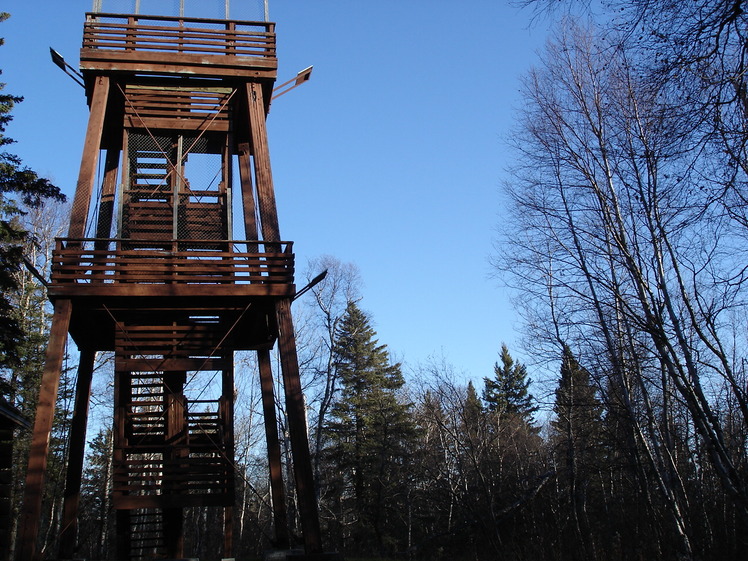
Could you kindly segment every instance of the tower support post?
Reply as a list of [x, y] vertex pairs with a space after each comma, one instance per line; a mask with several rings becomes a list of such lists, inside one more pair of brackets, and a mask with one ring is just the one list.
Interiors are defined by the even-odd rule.
[[110, 80], [108, 76], [102, 75], [95, 80], [90, 109], [90, 115], [84, 143], [84, 148], [73, 203], [70, 224], [67, 237], [74, 238], [83, 237], [85, 230], [97, 168], [99, 148], [100, 148], [110, 88]]
[[269, 349], [259, 349], [257, 353], [260, 377], [264, 420], [270, 477], [276, 548], [285, 549], [289, 547], [288, 526], [282, 475], [281, 452], [278, 434], [277, 419], [275, 409], [275, 401]]
[[285, 397], [294, 468], [294, 474], [306, 554], [322, 554], [321, 535], [308, 439], [305, 405], [300, 379], [295, 337], [290, 307], [292, 301], [288, 298], [278, 300], [276, 305], [279, 333], [278, 341], [284, 385]]
[[79, 507], [88, 413], [92, 378], [96, 352], [89, 349], [83, 349], [80, 356], [76, 388], [75, 405], [70, 432], [70, 441], [63, 505], [62, 526], [60, 536], [60, 557], [64, 559], [72, 559], [74, 555], [78, 527], [77, 520]]
[[41, 515], [44, 479], [47, 463], [50, 439], [60, 378], [72, 308], [72, 304], [69, 298], [55, 302], [49, 343], [47, 348], [44, 371], [43, 371], [29, 456], [24, 495], [24, 503], [21, 515], [21, 533], [17, 559], [35, 561], [40, 558], [37, 551], [37, 540]]

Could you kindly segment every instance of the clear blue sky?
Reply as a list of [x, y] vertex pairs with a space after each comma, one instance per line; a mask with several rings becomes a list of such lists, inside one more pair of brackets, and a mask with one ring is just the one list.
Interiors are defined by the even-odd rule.
[[[311, 81], [274, 102], [269, 118], [270, 146], [282, 237], [295, 242], [298, 270], [303, 272], [307, 258], [328, 254], [359, 265], [365, 285], [362, 305], [371, 315], [381, 343], [387, 344], [394, 357], [411, 366], [440, 353], [476, 383], [491, 373], [502, 340], [521, 356], [509, 294], [491, 276], [488, 260], [503, 209], [500, 186], [507, 160], [504, 143], [512, 124], [512, 111], [519, 104], [518, 79], [533, 63], [545, 36], [545, 28], [530, 28], [530, 14], [499, 0], [389, 0], [374, 2], [343, 0], [270, 0], [270, 19], [277, 23], [280, 83], [308, 65], [315, 65]], [[5, 92], [25, 96], [7, 133], [19, 142], [11, 148], [25, 163], [72, 193], [76, 181], [88, 111], [81, 88], [51, 64], [48, 47], [52, 46], [77, 66], [84, 13], [91, 9], [91, 0], [6, 0], [0, 8], [13, 16], [0, 26], [6, 44], [0, 51]]]

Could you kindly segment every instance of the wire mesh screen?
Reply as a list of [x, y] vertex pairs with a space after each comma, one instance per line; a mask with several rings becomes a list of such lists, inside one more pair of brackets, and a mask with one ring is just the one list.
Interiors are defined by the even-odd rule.
[[94, 0], [92, 11], [101, 13], [134, 14], [197, 18], [224, 19], [255, 21], [266, 21], [266, 0]]
[[[123, 238], [135, 240], [185, 240], [203, 241], [228, 239], [228, 213], [227, 196], [223, 174], [223, 157], [207, 136], [181, 135], [156, 136], [143, 132], [131, 132], [128, 136], [128, 178], [123, 187], [121, 218], [121, 230]], [[188, 247], [205, 247], [205, 244], [187, 244]]]

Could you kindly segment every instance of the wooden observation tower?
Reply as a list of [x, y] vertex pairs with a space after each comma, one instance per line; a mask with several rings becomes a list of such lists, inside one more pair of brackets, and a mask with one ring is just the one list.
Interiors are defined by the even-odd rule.
[[80, 60], [90, 112], [67, 238], [57, 240], [49, 293], [54, 313], [32, 442], [21, 525], [20, 560], [39, 559], [36, 547], [49, 438], [67, 335], [71, 335], [81, 351], [63, 514], [60, 559], [73, 558], [89, 395], [95, 355], [99, 350], [115, 352], [113, 492], [112, 503], [116, 513], [117, 559], [184, 558], [183, 509], [196, 506], [222, 508], [225, 527], [223, 557], [232, 557], [234, 356], [236, 350], [251, 350], [257, 353], [264, 403], [277, 544], [288, 548], [283, 491], [270, 366], [270, 350], [278, 344], [284, 386], [305, 555], [299, 559], [323, 559], [290, 304], [295, 295], [293, 245], [280, 237], [265, 124], [277, 71], [274, 23], [94, 12], [86, 14]]

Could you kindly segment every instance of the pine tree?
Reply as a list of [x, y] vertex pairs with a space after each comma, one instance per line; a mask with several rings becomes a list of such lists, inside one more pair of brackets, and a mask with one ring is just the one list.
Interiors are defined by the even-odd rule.
[[590, 374], [585, 368], [581, 366], [567, 345], [564, 345], [560, 374], [559, 384], [555, 392], [555, 401], [553, 410], [556, 415], [553, 426], [557, 433], [565, 439], [566, 446], [577, 448], [583, 447], [587, 449], [595, 447], [599, 442], [601, 416], [603, 408]]
[[112, 432], [110, 428], [100, 430], [89, 444], [89, 451], [86, 458], [86, 467], [83, 474], [81, 493], [81, 508], [79, 538], [79, 553], [90, 559], [108, 559], [107, 544], [113, 525], [113, 510], [110, 503], [110, 497], [112, 482]]
[[598, 471], [595, 457], [600, 447], [602, 430], [601, 418], [603, 408], [589, 372], [581, 366], [567, 345], [564, 345], [558, 386], [555, 392], [554, 412], [557, 418], [553, 421], [556, 462], [560, 469], [558, 480], [561, 502], [569, 501], [564, 508], [570, 514], [569, 521], [573, 527], [561, 532], [564, 537], [562, 547], [568, 548], [569, 552], [582, 552], [582, 558], [594, 557], [595, 546], [590, 528], [590, 512], [592, 508], [588, 494], [590, 480]]
[[405, 384], [399, 363], [392, 364], [385, 346], [378, 343], [368, 317], [355, 303], [350, 303], [338, 330], [335, 345], [335, 364], [341, 384], [341, 393], [331, 412], [331, 418], [325, 427], [328, 439], [327, 456], [332, 463], [331, 470], [340, 475], [334, 492], [338, 497], [339, 522], [345, 527], [348, 523], [350, 534], [342, 537], [349, 538], [357, 551], [377, 549], [381, 552], [402, 547], [404, 487], [406, 480], [409, 445], [414, 435], [414, 424], [410, 416], [411, 405], [402, 401], [398, 393]]
[[[15, 273], [23, 266], [24, 252], [24, 245], [33, 241], [33, 235], [22, 226], [21, 219], [25, 213], [24, 208], [36, 208], [42, 205], [45, 199], [65, 200], [59, 189], [22, 164], [20, 158], [6, 151], [4, 147], [16, 141], [4, 134], [7, 126], [13, 118], [11, 112], [15, 105], [23, 101], [22, 97], [1, 93], [0, 94], [0, 370], [15, 367], [22, 358], [21, 348], [27, 336], [13, 312], [13, 307], [8, 295], [19, 288]], [[10, 392], [8, 380], [0, 380], [0, 391]], [[0, 23], [8, 18], [9, 14], [0, 11]], [[4, 89], [5, 84], [0, 82], [0, 93]], [[0, 47], [5, 43], [0, 37]]]
[[494, 366], [494, 378], [484, 378], [484, 385], [483, 400], [488, 410], [503, 415], [519, 416], [528, 423], [531, 423], [533, 414], [538, 408], [533, 405], [534, 397], [528, 392], [531, 381], [528, 377], [525, 365], [515, 362], [511, 356], [506, 345], [502, 344], [500, 356], [501, 365], [497, 362]]

